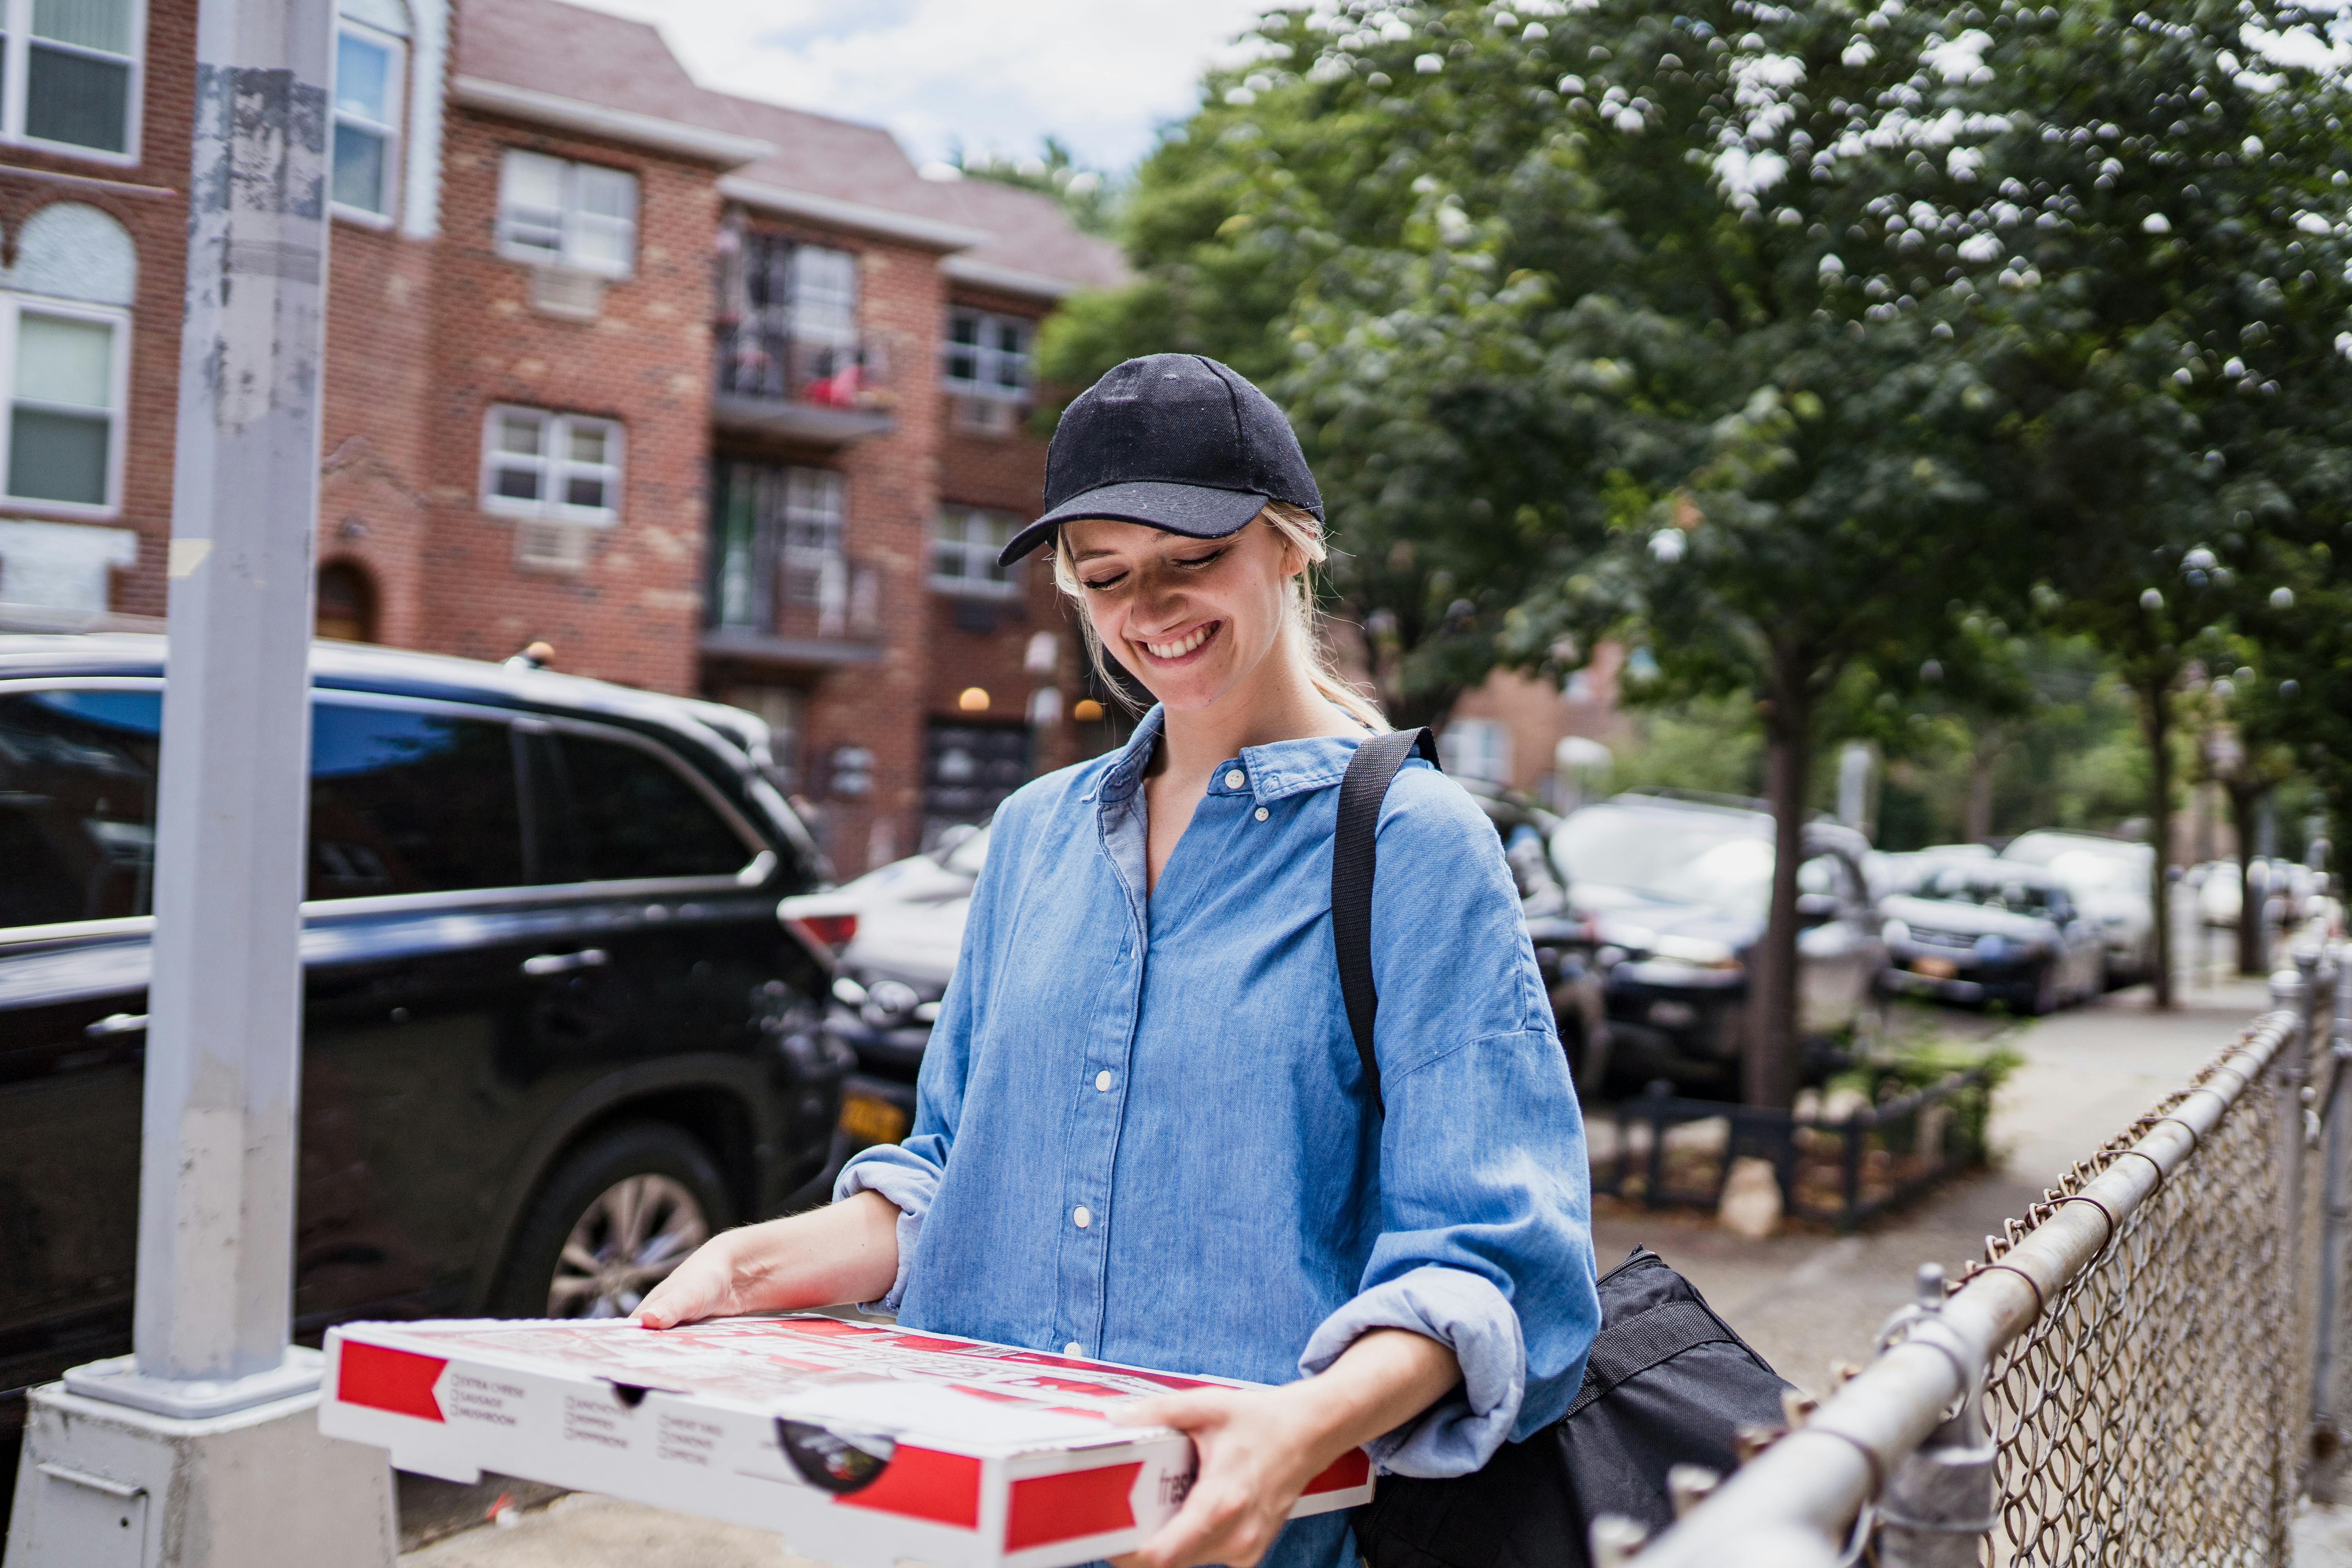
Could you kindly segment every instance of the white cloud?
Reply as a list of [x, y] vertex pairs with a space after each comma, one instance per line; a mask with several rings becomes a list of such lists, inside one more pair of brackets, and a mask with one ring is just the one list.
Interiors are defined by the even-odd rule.
[[696, 79], [715, 89], [889, 126], [919, 162], [941, 156], [960, 141], [967, 149], [1027, 153], [1050, 132], [1071, 145], [1082, 162], [1122, 168], [1149, 148], [1155, 129], [1196, 107], [1202, 73], [1212, 63], [1236, 64], [1251, 57], [1234, 39], [1263, 9], [1247, 0], [580, 0], [597, 8], [656, 23]]

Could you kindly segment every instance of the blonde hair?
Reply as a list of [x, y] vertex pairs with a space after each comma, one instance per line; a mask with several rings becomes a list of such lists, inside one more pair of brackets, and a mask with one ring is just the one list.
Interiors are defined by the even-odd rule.
[[[1387, 732], [1391, 727], [1378, 707], [1340, 675], [1316, 626], [1314, 573], [1328, 558], [1320, 521], [1302, 507], [1270, 500], [1252, 521], [1264, 524], [1304, 560], [1304, 569], [1287, 579], [1285, 634], [1294, 644], [1318, 694], [1373, 732]], [[1089, 615], [1066, 529], [1055, 532], [1054, 574], [1056, 586], [1078, 605], [1078, 622], [1093, 668], [1102, 683], [1131, 712], [1141, 711], [1123, 682], [1114, 678]]]

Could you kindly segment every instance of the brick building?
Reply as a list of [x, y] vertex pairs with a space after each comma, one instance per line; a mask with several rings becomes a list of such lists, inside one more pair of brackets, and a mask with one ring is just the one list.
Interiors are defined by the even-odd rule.
[[[910, 851], [947, 824], [981, 818], [1018, 779], [1103, 744], [1072, 629], [1044, 568], [1000, 572], [993, 551], [1039, 501], [1044, 445], [1027, 430], [1035, 326], [1068, 291], [1120, 276], [1113, 248], [1076, 232], [1050, 198], [995, 184], [921, 179], [887, 132], [701, 89], [648, 26], [544, 0], [341, 0], [319, 559], [321, 633], [494, 659], [544, 639], [562, 668], [664, 690], [708, 693], [760, 711], [779, 731], [779, 757], [845, 875]], [[0, 614], [15, 624], [163, 612], [195, 0], [92, 0], [6, 34], [8, 79], [30, 84], [0, 112], [0, 350], [14, 399], [0, 457]]]

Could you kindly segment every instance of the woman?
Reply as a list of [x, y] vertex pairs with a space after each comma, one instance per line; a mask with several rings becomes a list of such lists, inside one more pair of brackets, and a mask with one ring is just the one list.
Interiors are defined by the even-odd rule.
[[1283, 415], [1242, 376], [1203, 357], [1161, 353], [1118, 365], [1066, 411], [1047, 456], [1047, 512], [1007, 546], [1007, 563], [1051, 542], [1057, 584], [1076, 601], [1097, 660], [1107, 651], [1158, 700], [1123, 750], [1030, 783], [999, 808], [956, 968], [923, 1064], [914, 1133], [848, 1163], [829, 1208], [716, 1237], [646, 1299], [639, 1321], [658, 1329], [708, 1316], [877, 1300], [907, 1325], [1113, 1361], [1280, 1384], [1263, 1391], [1195, 1391], [1141, 1402], [1134, 1418], [1189, 1432], [1201, 1468], [1182, 1510], [1126, 1562], [1344, 1568], [1354, 1557], [1344, 1513], [1283, 1522], [1307, 1481], [1352, 1446], [1401, 1475], [1456, 1475], [1563, 1414], [1598, 1321], [1580, 1111], [1496, 836], [1465, 793], [1418, 760], [1398, 773], [1381, 815], [1371, 936], [1383, 1113], [1367, 1094], [1340, 993], [1328, 910], [1338, 786], [1354, 747], [1381, 719], [1323, 664], [1313, 636], [1307, 573], [1322, 557], [1319, 494]]

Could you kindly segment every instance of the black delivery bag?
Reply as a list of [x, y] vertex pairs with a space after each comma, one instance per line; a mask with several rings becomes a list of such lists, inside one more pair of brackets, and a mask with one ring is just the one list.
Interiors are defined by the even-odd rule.
[[1639, 1247], [1599, 1281], [1601, 1327], [1579, 1392], [1562, 1418], [1520, 1442], [1506, 1443], [1480, 1471], [1455, 1479], [1381, 1478], [1373, 1501], [1354, 1511], [1359, 1552], [1370, 1568], [1589, 1568], [1588, 1529], [1603, 1513], [1625, 1516], [1656, 1532], [1674, 1519], [1665, 1478], [1675, 1464], [1698, 1464], [1727, 1477], [1737, 1467], [1736, 1441], [1743, 1427], [1782, 1426], [1784, 1381], [1710, 1309], [1694, 1287], [1647, 1247]]

